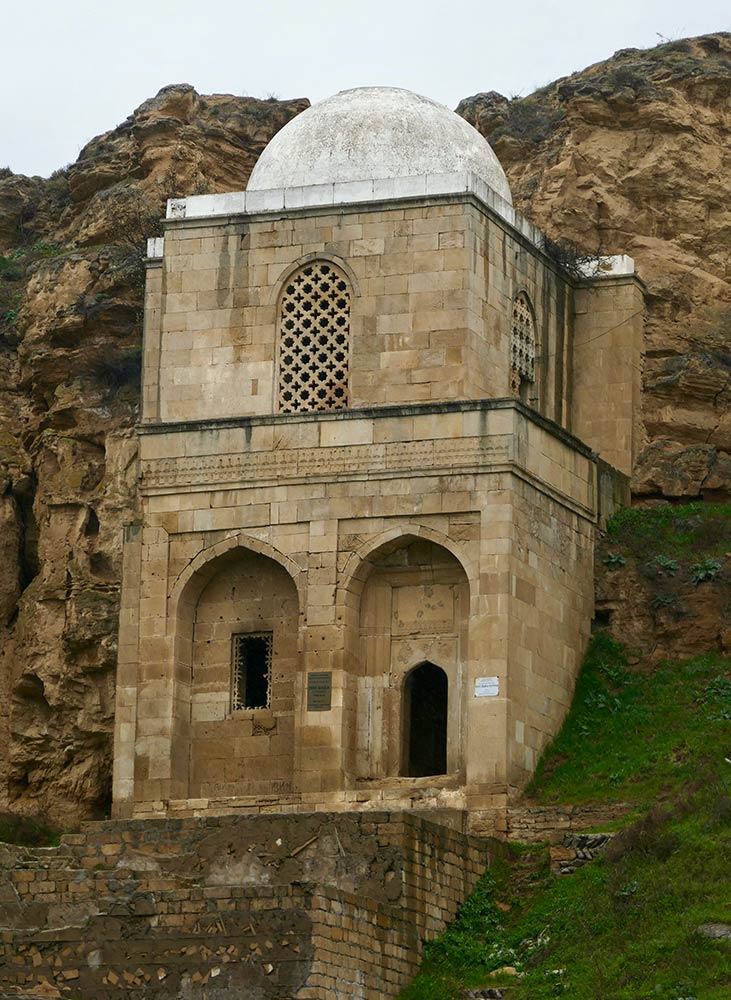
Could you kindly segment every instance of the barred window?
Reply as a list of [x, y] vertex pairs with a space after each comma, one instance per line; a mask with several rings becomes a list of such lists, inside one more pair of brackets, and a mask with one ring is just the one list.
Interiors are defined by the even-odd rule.
[[272, 633], [260, 632], [234, 635], [232, 641], [232, 709], [267, 708], [270, 704], [272, 649]]
[[286, 283], [280, 308], [279, 378], [279, 408], [281, 412], [300, 412], [346, 408], [348, 404], [349, 356], [351, 294], [348, 280], [336, 266], [327, 261], [312, 261], [298, 269]]
[[529, 298], [525, 293], [520, 292], [513, 301], [511, 335], [511, 392], [514, 396], [521, 397], [521, 389], [535, 381], [535, 357], [536, 353], [535, 324], [533, 311]]

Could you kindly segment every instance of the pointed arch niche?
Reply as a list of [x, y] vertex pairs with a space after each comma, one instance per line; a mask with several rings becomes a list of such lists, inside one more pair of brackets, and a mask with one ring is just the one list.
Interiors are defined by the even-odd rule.
[[[358, 664], [356, 774], [361, 780], [457, 773], [461, 767], [461, 677], [466, 660], [469, 587], [467, 575], [458, 559], [444, 547], [430, 540], [409, 535], [388, 542], [368, 556], [358, 613], [358, 646], [355, 657]], [[428, 760], [416, 761], [411, 754], [412, 734], [433, 707], [437, 715], [443, 710], [444, 748], [436, 748]]]
[[293, 578], [281, 563], [263, 553], [238, 545], [204, 563], [187, 581], [178, 595], [175, 620], [176, 702], [177, 733], [174, 738], [173, 760], [186, 797], [204, 798], [285, 793], [291, 789], [294, 757], [294, 691], [298, 660], [298, 592]]

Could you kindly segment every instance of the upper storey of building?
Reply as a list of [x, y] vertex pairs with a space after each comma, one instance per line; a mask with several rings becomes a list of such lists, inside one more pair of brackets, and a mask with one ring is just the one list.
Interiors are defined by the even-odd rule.
[[303, 112], [275, 136], [258, 159], [246, 192], [192, 197], [170, 201], [164, 240], [151, 241], [145, 319], [143, 424], [296, 414], [313, 416], [324, 411], [516, 397], [580, 437], [625, 472], [631, 465], [639, 377], [642, 295], [630, 258], [609, 258], [598, 280], [575, 282], [545, 254], [543, 236], [513, 209], [507, 179], [487, 141], [459, 116], [429, 100], [396, 88], [365, 88], [341, 93]]

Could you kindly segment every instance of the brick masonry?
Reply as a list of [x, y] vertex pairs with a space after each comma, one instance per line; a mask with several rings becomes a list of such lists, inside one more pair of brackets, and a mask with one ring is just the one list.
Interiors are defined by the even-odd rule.
[[140, 997], [150, 1000], [237, 998], [252, 1000], [330, 1000], [334, 997], [372, 999], [394, 996], [418, 968], [422, 941], [442, 932], [489, 862], [488, 842], [429, 821], [414, 813], [368, 813], [211, 817], [88, 824], [80, 834], [65, 836], [59, 849], [0, 848], [0, 997], [61, 997], [100, 1000]]

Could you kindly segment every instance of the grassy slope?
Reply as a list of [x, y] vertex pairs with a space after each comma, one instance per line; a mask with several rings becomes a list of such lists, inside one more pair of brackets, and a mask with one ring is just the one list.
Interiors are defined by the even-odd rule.
[[694, 566], [729, 555], [731, 544], [731, 503], [712, 504], [697, 502], [654, 508], [625, 508], [612, 518], [607, 527], [607, 541], [631, 557], [652, 564], [653, 560], [674, 559], [687, 564], [686, 569], [692, 570]]
[[[731, 995], [731, 942], [706, 940], [695, 932], [702, 922], [731, 922], [731, 765], [724, 759], [731, 756], [731, 659], [712, 653], [650, 672], [628, 670], [621, 647], [604, 633], [597, 633], [587, 656], [571, 711], [558, 738], [544, 755], [530, 790], [539, 803], [630, 801], [638, 807], [604, 858], [568, 877], [550, 876], [546, 849], [514, 846], [492, 867], [447, 934], [427, 947], [421, 974], [402, 994], [403, 1000], [446, 1000], [460, 996], [461, 988], [512, 983], [511, 1000], [541, 1000], [558, 997], [574, 1000], [727, 1000]], [[692, 563], [727, 551], [729, 508], [688, 505], [651, 512], [627, 512], [610, 526], [610, 540], [637, 558], [654, 558], [658, 554]], [[522, 977], [490, 976], [491, 971], [509, 965], [517, 967]]]

